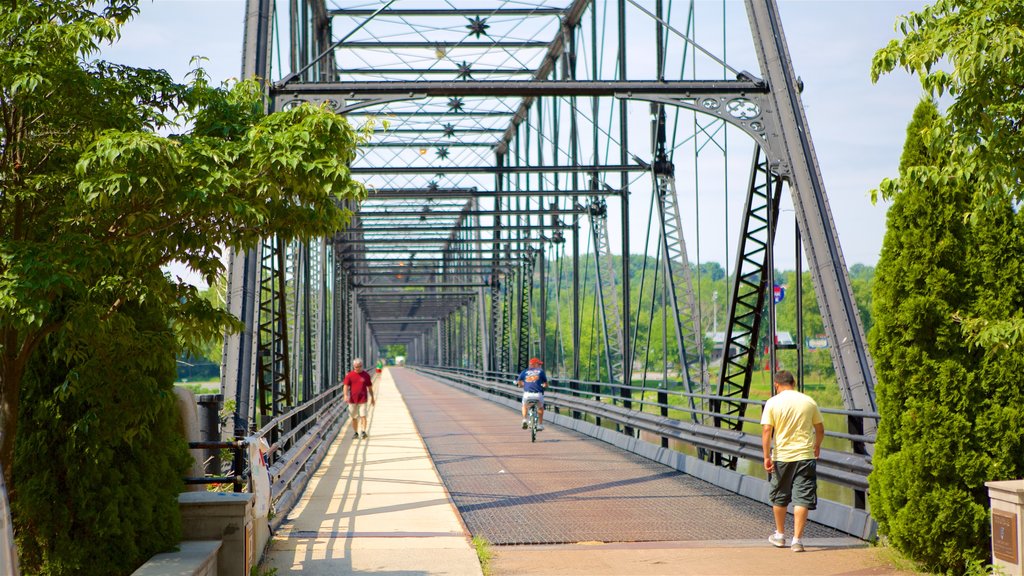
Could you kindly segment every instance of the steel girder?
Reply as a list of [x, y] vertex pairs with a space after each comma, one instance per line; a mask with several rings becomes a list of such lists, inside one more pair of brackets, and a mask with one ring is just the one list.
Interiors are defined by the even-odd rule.
[[608, 240], [607, 208], [603, 201], [593, 197], [591, 205], [591, 232], [595, 248], [594, 255], [596, 282], [595, 287], [601, 325], [605, 343], [604, 350], [605, 363], [611, 383], [623, 383], [625, 358], [624, 353], [625, 349], [621, 309], [617, 295], [615, 269], [612, 262], [612, 254]]
[[[839, 386], [846, 408], [873, 412], [876, 408], [874, 386], [875, 374], [836, 231], [801, 100], [799, 81], [794, 71], [777, 6], [774, 0], [747, 0], [746, 5], [760, 65], [772, 90], [768, 94], [777, 119], [779, 135], [771, 138], [779, 173], [790, 182], [794, 208], [801, 232], [816, 294], [828, 337], [836, 345], [830, 348], [836, 369]], [[859, 432], [873, 435], [877, 424], [868, 418]], [[851, 427], [856, 429], [861, 421], [850, 419]]]
[[[720, 400], [712, 402], [715, 426], [737, 430], [742, 428], [746, 405], [741, 400], [748, 398], [756, 355], [759, 345], [767, 292], [772, 269], [770, 262], [772, 236], [778, 217], [778, 206], [781, 195], [781, 180], [773, 174], [761, 149], [757, 148], [754, 153], [735, 269], [717, 395], [735, 400]], [[714, 458], [719, 465], [735, 468], [737, 461], [735, 457], [715, 453]]]

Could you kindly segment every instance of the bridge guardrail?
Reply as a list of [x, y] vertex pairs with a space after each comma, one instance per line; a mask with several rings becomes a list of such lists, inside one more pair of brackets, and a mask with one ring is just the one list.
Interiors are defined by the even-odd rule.
[[[290, 509], [303, 489], [313, 469], [318, 466], [326, 452], [326, 448], [336, 436], [344, 420], [341, 416], [347, 412], [347, 404], [342, 396], [342, 385], [338, 384], [320, 393], [314, 398], [279, 415], [248, 436], [222, 441], [213, 440], [188, 442], [191, 450], [232, 450], [232, 465], [226, 473], [220, 467], [219, 459], [215, 460], [216, 472], [202, 477], [187, 477], [185, 483], [192, 485], [232, 484], [234, 492], [242, 492], [248, 487], [251, 492], [251, 467], [247, 457], [249, 444], [265, 438], [270, 446], [267, 452], [271, 504], [276, 512]], [[278, 512], [270, 520], [272, 529], [276, 529], [286, 515]], [[219, 435], [218, 427], [214, 426], [211, 433]], [[216, 413], [217, 407], [207, 407]]]
[[[645, 431], [658, 436], [675, 439], [691, 445], [761, 463], [763, 458], [760, 435], [689, 422], [627, 408], [595, 399], [610, 396], [561, 386], [548, 386], [558, 391], [545, 393], [545, 404], [577, 413], [583, 413], [613, 422], [619, 425]], [[818, 462], [819, 479], [863, 492], [868, 486], [867, 477], [872, 468], [869, 456], [833, 450], [823, 449]], [[416, 366], [415, 370], [453, 380], [488, 393], [514, 399], [520, 398], [520, 391], [511, 382], [514, 375], [499, 374], [501, 380], [489, 379], [481, 372], [464, 369], [446, 369]], [[874, 437], [826, 431], [827, 435], [857, 442], [873, 443]], [[823, 412], [877, 418], [877, 414], [845, 410], [822, 409]], [[654, 405], [687, 412], [692, 411], [686, 406], [668, 406], [663, 404], [632, 399], [631, 403]], [[667, 392], [713, 400], [721, 397], [710, 395], [693, 395], [676, 391]], [[639, 390], [665, 392], [661, 389], [622, 387]], [[763, 406], [764, 402], [753, 400], [743, 400], [749, 404]], [[580, 383], [608, 387], [619, 387], [603, 383]], [[754, 419], [744, 418], [744, 421], [760, 423]], [[594, 398], [585, 398], [580, 395], [594, 395]], [[697, 411], [711, 416], [715, 413]]]

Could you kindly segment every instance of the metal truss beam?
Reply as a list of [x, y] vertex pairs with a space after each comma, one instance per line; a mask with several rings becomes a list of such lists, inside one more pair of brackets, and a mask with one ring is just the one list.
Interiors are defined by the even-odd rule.
[[[410, 288], [408, 287], [441, 289], [450, 288], [472, 288], [486, 286], [490, 285], [487, 283], [450, 283], [437, 282], [433, 283], [404, 283], [395, 287]], [[356, 288], [369, 286], [367, 284], [363, 284], [355, 283]], [[374, 287], [380, 287], [378, 284]]]
[[[281, 110], [302, 102], [327, 103], [340, 113], [346, 113], [359, 108], [401, 100], [414, 100], [432, 97], [517, 97], [522, 98], [588, 96], [635, 98], [646, 96], [713, 97], [726, 96], [731, 97], [767, 93], [767, 84], [756, 80], [745, 79], [741, 80], [645, 81], [531, 80], [516, 81], [506, 80], [414, 81], [359, 81], [324, 83], [291, 83], [275, 86], [270, 91], [276, 109]], [[385, 73], [396, 73], [396, 70], [366, 69], [366, 72]], [[454, 73], [458, 71], [430, 69], [431, 73]]]
[[387, 300], [402, 301], [411, 299], [432, 298], [441, 298], [464, 297], [471, 298], [477, 296], [477, 292], [472, 291], [456, 292], [451, 291], [447, 292], [389, 292], [376, 291], [372, 292], [357, 292], [358, 298], [368, 300]]
[[337, 68], [336, 73], [340, 75], [350, 74], [371, 75], [413, 75], [413, 76], [467, 74], [486, 76], [491, 75], [512, 76], [533, 74], [533, 70], [529, 68], [484, 68], [463, 72], [458, 69], [448, 68], [375, 68]]
[[[427, 190], [412, 188], [380, 189], [370, 189], [368, 195], [368, 200], [392, 199], [427, 199], [513, 197], [572, 197], [584, 195], [615, 196], [620, 195], [620, 191], [611, 187], [594, 190], [587, 189], [571, 190], [487, 190], [447, 189]], [[623, 166], [587, 167], [554, 166], [541, 169], [534, 167], [511, 171], [503, 168], [500, 173], [591, 172], [603, 172], [620, 171]], [[454, 172], [495, 174], [497, 169], [485, 167], [471, 169], [452, 170], [445, 168], [428, 168], [399, 172], [403, 174], [432, 174]], [[353, 173], [376, 174], [384, 174], [387, 172], [365, 171], [370, 169], [353, 168]], [[627, 165], [628, 171], [633, 172], [644, 171], [643, 166]], [[516, 211], [509, 212], [505, 211], [500, 213], [516, 214]], [[576, 213], [581, 213], [585, 209], [579, 209]]]
[[[407, 118], [426, 118], [449, 117], [472, 118], [476, 117], [495, 118], [510, 118], [515, 112], [511, 110], [505, 111], [476, 111], [472, 110], [454, 111], [447, 109], [439, 109], [435, 111], [426, 111], [420, 108], [413, 110], [388, 110], [388, 115], [391, 116]], [[354, 111], [347, 115], [355, 118], [366, 117], [377, 117], [378, 113], [370, 113], [358, 111]]]
[[541, 41], [486, 41], [441, 42], [409, 41], [404, 42], [386, 41], [377, 42], [367, 41], [350, 41], [338, 45], [339, 49], [429, 49], [449, 51], [453, 49], [532, 49], [547, 48], [550, 43]]
[[356, 260], [349, 260], [348, 263], [359, 265], [386, 264], [394, 265], [399, 262], [407, 262], [409, 266], [413, 267], [420, 266], [438, 266], [453, 262], [467, 264], [486, 263], [490, 266], [493, 263], [498, 266], [506, 266], [516, 264], [520, 264], [521, 260], [502, 260], [496, 263], [489, 257], [464, 257], [461, 254], [457, 260], [441, 259], [437, 258], [425, 259], [417, 259], [379, 258], [373, 259], [367, 258]]
[[[514, 167], [482, 166], [390, 167], [386, 166], [366, 167], [353, 167], [350, 172], [354, 175], [362, 175], [379, 174], [384, 175], [407, 174], [434, 175], [441, 173], [478, 174], [498, 175], [509, 174], [575, 173], [642, 172], [650, 169], [638, 164], [622, 164], [618, 165], [558, 166], [518, 166]], [[559, 193], [554, 192], [520, 191], [519, 195], [554, 195]], [[493, 195], [506, 195], [510, 192], [493, 192]], [[569, 195], [564, 192], [560, 195]]]
[[[713, 401], [716, 427], [738, 430], [742, 429], [746, 406], [744, 399], [748, 398], [758, 349], [767, 291], [772, 233], [778, 218], [778, 204], [781, 194], [781, 182], [770, 170], [762, 150], [758, 147], [754, 153], [736, 262], [720, 371], [717, 395], [729, 399]], [[737, 457], [719, 453], [714, 455], [717, 464], [735, 469]]]
[[[746, 0], [746, 8], [761, 69], [772, 89], [769, 95], [778, 116], [781, 159], [791, 164], [790, 181], [794, 207], [821, 312], [829, 341], [836, 344], [830, 348], [844, 405], [851, 410], [875, 411], [874, 370], [834, 224], [800, 96], [799, 82], [794, 71], [776, 0]], [[850, 417], [851, 433], [874, 434], [876, 427], [875, 420], [865, 419], [861, 430], [859, 420]]]
[[499, 143], [496, 141], [489, 141], [487, 142], [373, 142], [362, 145], [363, 148], [371, 149], [416, 148], [494, 148]]
[[[418, 254], [429, 253], [448, 253], [452, 250], [448, 248], [437, 248], [429, 246], [421, 246], [405, 248], [384, 248], [375, 246], [368, 250], [373, 254], [408, 254], [413, 252]], [[528, 250], [525, 248], [515, 248], [510, 245], [521, 241], [519, 240], [506, 240], [509, 246], [504, 246], [498, 249], [508, 254], [520, 254]], [[464, 254], [490, 254], [492, 249], [483, 249], [463, 248], [458, 251]], [[531, 242], [538, 242], [536, 239]]]
[[402, 218], [406, 217], [415, 218], [427, 217], [432, 218], [449, 218], [458, 216], [463, 214], [468, 217], [517, 216], [542, 216], [577, 215], [589, 213], [587, 209], [581, 206], [576, 208], [533, 209], [505, 210], [475, 210], [463, 212], [428, 210], [404, 211], [391, 210], [375, 211], [360, 211], [358, 214], [361, 220], [369, 219]]
[[[347, 240], [348, 243], [354, 245], [372, 245], [377, 244], [392, 245], [396, 243], [407, 244], [427, 244], [450, 243], [481, 244], [502, 244], [518, 242], [528, 242], [533, 243], [545, 241], [550, 241], [542, 238], [519, 238], [511, 240], [507, 238], [475, 238], [471, 240], [452, 241], [449, 237], [445, 237], [429, 238], [419, 237], [412, 238], [408, 237], [393, 237], [389, 238], [366, 238]], [[559, 226], [558, 229], [567, 228], [564, 226]]]
[[[386, 224], [382, 227], [365, 227], [361, 229], [364, 234], [375, 233], [388, 233], [393, 241], [401, 241], [400, 236], [409, 233], [429, 232], [434, 233], [443, 233], [447, 230], [439, 230], [439, 226], [415, 226], [403, 225], [399, 230], [392, 227], [387, 227]], [[493, 226], [461, 226], [452, 228], [452, 232], [467, 232], [480, 231], [493, 232]], [[562, 229], [568, 229], [572, 226], [561, 223], [555, 223], [553, 224], [541, 225], [531, 224], [531, 229], [535, 230]], [[461, 239], [456, 241], [463, 242], [476, 242], [483, 239], [474, 238], [472, 239]]]
[[[447, 9], [443, 8], [431, 9], [388, 9], [381, 11], [377, 14], [377, 18], [396, 17], [443, 17], [477, 15], [491, 17], [517, 16], [522, 17], [556, 17], [561, 16], [565, 13], [564, 9], [539, 7], [535, 8], [518, 8], [483, 7], [479, 8], [469, 8]], [[364, 17], [374, 15], [377, 11], [366, 9], [332, 9], [327, 12], [333, 17]]]

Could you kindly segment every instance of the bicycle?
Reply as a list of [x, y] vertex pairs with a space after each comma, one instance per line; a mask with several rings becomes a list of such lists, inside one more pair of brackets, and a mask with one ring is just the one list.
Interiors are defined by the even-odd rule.
[[527, 427], [529, 428], [531, 435], [531, 442], [535, 442], [539, 423], [539, 407], [540, 399], [538, 394], [538, 397], [526, 399], [527, 409]]

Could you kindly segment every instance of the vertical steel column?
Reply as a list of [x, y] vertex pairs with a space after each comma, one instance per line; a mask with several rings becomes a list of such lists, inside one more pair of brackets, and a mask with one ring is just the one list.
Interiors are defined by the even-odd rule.
[[[745, 0], [746, 8], [760, 65], [770, 90], [769, 95], [776, 113], [783, 157], [777, 159], [780, 163], [780, 173], [789, 175], [794, 206], [801, 232], [809, 240], [805, 247], [822, 316], [828, 319], [826, 329], [841, 394], [846, 407], [853, 410], [875, 411], [875, 375], [829, 206], [799, 93], [798, 83], [792, 64], [775, 0]], [[874, 420], [863, 421], [852, 416], [849, 421], [850, 432], [856, 434], [874, 434], [876, 427]], [[854, 445], [855, 452], [864, 452], [866, 447]]]
[[795, 288], [796, 332], [797, 356], [797, 380], [799, 387], [799, 391], [804, 392], [804, 341], [803, 318], [803, 305], [802, 300], [803, 296], [802, 279], [802, 251], [801, 238], [799, 224], [796, 222], [795, 235], [795, 266], [796, 284]]
[[435, 324], [435, 330], [436, 362], [433, 364], [439, 365], [443, 365], [442, 335], [442, 321], [438, 320]]
[[[539, 302], [538, 313], [539, 317], [538, 332], [538, 344], [537, 357], [544, 361], [548, 361], [547, 354], [546, 338], [547, 310], [546, 301], [547, 293], [545, 284], [546, 278], [545, 246], [542, 241], [539, 251]], [[544, 126], [542, 113], [543, 103], [542, 98], [535, 100], [537, 111], [537, 165], [544, 166], [545, 162], [543, 151], [544, 147], [541, 135]], [[538, 200], [538, 226], [543, 226], [544, 222], [543, 215], [543, 179], [538, 176], [538, 190], [541, 197]]]
[[[572, 337], [572, 354], [571, 377], [573, 381], [571, 387], [578, 387], [577, 381], [580, 377], [580, 344], [581, 336], [579, 263], [580, 251], [580, 228], [578, 224], [578, 216], [573, 216], [577, 219], [574, 224], [572, 238]], [[575, 25], [571, 26], [563, 25], [564, 44], [567, 48], [563, 58], [563, 78], [574, 80], [576, 76], [576, 67], [577, 59], [576, 48]], [[569, 98], [570, 108], [570, 165], [575, 167], [580, 165], [580, 155], [577, 99], [575, 95]], [[574, 191], [579, 189], [579, 173], [574, 170], [571, 176], [571, 184]], [[572, 204], [574, 210], [580, 205], [579, 196], [573, 195]], [[580, 414], [576, 411], [573, 418], [579, 418]]]
[[[632, 360], [631, 344], [630, 269], [629, 172], [620, 172], [622, 247], [622, 325], [623, 337], [622, 341], [623, 373], [620, 395], [625, 399], [623, 407], [632, 408], [632, 403], [628, 400], [633, 396], [629, 388], [631, 384]], [[626, 49], [626, 0], [618, 0], [619, 26], [618, 40], [619, 44], [619, 79], [623, 81], [627, 80]], [[628, 112], [628, 103], [624, 98], [619, 101], [620, 141], [620, 165], [629, 164], [628, 137], [628, 126], [626, 120]], [[633, 429], [625, 426], [624, 431], [627, 435], [633, 435]]]
[[[717, 395], [731, 399], [712, 402], [715, 426], [741, 430], [746, 407], [744, 402], [731, 398], [748, 399], [755, 358], [759, 345], [758, 339], [768, 290], [768, 254], [770, 247], [769, 221], [778, 217], [778, 211], [772, 212], [769, 207], [777, 207], [781, 192], [781, 180], [773, 176], [767, 158], [763, 158], [761, 148], [755, 148], [741, 230], [729, 307]], [[737, 457], [716, 453], [713, 460], [720, 465], [735, 468]]]
[[[254, 332], [257, 294], [258, 251], [251, 249], [240, 255], [232, 249], [229, 253], [227, 288], [227, 310], [242, 322], [243, 330], [239, 333], [226, 335], [223, 352], [221, 390], [225, 398], [235, 398], [234, 431], [236, 437], [246, 435], [249, 427], [250, 406], [255, 384]], [[247, 0], [244, 33], [241, 78], [246, 79], [257, 77], [263, 79], [269, 78], [270, 66], [270, 39], [273, 14], [273, 2], [269, 0]]]

